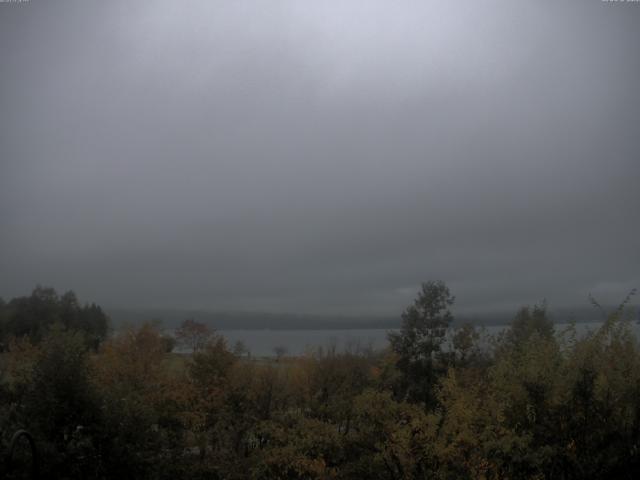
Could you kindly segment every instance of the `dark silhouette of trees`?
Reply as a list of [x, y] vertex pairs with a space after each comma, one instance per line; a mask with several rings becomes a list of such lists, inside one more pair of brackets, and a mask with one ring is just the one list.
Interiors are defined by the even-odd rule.
[[[629, 318], [618, 308], [592, 333], [579, 335], [571, 328], [556, 333], [544, 306], [520, 309], [505, 332], [480, 348], [478, 332], [471, 326], [451, 328], [453, 296], [442, 282], [427, 282], [403, 315], [403, 329], [391, 338], [391, 347], [381, 352], [348, 347], [341, 351], [335, 345], [283, 360], [241, 357], [230, 350], [223, 336], [213, 334], [192, 354], [172, 353], [157, 323], [117, 330], [95, 350], [88, 346], [76, 296], [40, 291], [21, 308], [24, 314], [38, 311], [54, 324], [31, 335], [8, 336], [4, 352], [0, 352], [0, 452], [7, 452], [11, 433], [25, 428], [32, 433], [42, 458], [41, 470], [50, 479], [139, 478], [157, 480], [184, 478], [349, 480], [353, 479], [392, 480], [435, 478], [448, 479], [631, 479], [640, 477], [640, 346]], [[0, 316], [6, 320], [10, 302], [0, 305]]]
[[100, 422], [100, 409], [99, 400], [91, 383], [87, 346], [83, 334], [77, 331], [65, 330], [61, 325], [55, 325], [41, 341], [21, 408], [26, 428], [35, 435], [43, 459], [52, 478], [70, 471], [78, 473], [88, 466], [92, 459], [86, 457], [81, 446], [84, 442], [90, 442], [89, 434]]
[[415, 402], [422, 402], [428, 407], [433, 406], [436, 400], [433, 388], [444, 368], [441, 355], [446, 333], [453, 319], [450, 309], [455, 299], [444, 282], [440, 281], [430, 281], [422, 284], [421, 289], [413, 304], [408, 307], [402, 314], [402, 324], [400, 332], [388, 334], [391, 348], [397, 357], [396, 367], [400, 373], [400, 378], [396, 387], [398, 398], [405, 398]]
[[54, 324], [59, 324], [66, 329], [81, 332], [84, 336], [86, 344], [93, 349], [97, 349], [100, 343], [106, 339], [109, 329], [109, 319], [99, 306], [93, 304], [81, 305], [74, 292], [70, 291], [60, 296], [54, 289], [37, 286], [29, 296], [14, 298], [4, 305], [0, 305], [0, 342], [6, 343], [9, 336], [20, 337], [26, 336], [35, 342], [40, 341]]
[[553, 322], [549, 316], [547, 310], [546, 303], [542, 302], [540, 305], [536, 305], [532, 308], [528, 306], [522, 307], [515, 316], [506, 335], [507, 341], [514, 346], [521, 345], [534, 335], [537, 335], [544, 338], [552, 338], [555, 332]]

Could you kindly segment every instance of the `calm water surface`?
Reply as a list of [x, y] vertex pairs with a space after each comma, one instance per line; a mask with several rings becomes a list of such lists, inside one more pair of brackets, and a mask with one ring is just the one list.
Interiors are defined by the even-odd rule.
[[[387, 333], [394, 330], [386, 329], [317, 330], [223, 330], [219, 331], [228, 341], [230, 348], [233, 348], [236, 341], [242, 341], [254, 356], [273, 356], [275, 347], [283, 346], [289, 355], [299, 355], [319, 347], [328, 347], [334, 345], [340, 350], [349, 347], [370, 347], [374, 349], [381, 349], [388, 346]], [[596, 323], [583, 323], [575, 325], [577, 332], [582, 334], [596, 329], [602, 324]], [[484, 328], [485, 334], [494, 335], [505, 329], [505, 326], [489, 326]], [[568, 326], [568, 324], [556, 324], [556, 331], [559, 332]], [[635, 323], [633, 327], [637, 336], [640, 332], [640, 327]]]

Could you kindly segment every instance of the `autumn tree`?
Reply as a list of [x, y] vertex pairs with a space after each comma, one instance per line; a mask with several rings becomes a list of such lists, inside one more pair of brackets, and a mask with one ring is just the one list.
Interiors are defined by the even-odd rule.
[[[193, 432], [196, 439], [199, 452], [200, 461], [212, 462], [212, 468], [221, 468], [230, 461], [228, 455], [233, 453], [237, 446], [238, 431], [234, 423], [244, 423], [242, 412], [237, 407], [238, 403], [247, 403], [242, 400], [238, 401], [237, 391], [233, 386], [232, 371], [237, 362], [237, 357], [229, 351], [225, 338], [215, 334], [202, 349], [194, 353], [187, 366], [188, 376], [196, 394], [193, 404], [193, 410], [199, 418], [198, 424], [194, 425]], [[240, 397], [246, 396], [247, 388], [240, 388]], [[241, 381], [251, 381], [251, 375], [246, 375]], [[207, 457], [206, 452], [211, 452]]]
[[103, 467], [112, 477], [144, 477], [161, 467], [162, 453], [166, 456], [170, 453], [166, 442], [170, 431], [159, 427], [176, 423], [162, 414], [170, 403], [170, 392], [175, 389], [178, 393], [183, 389], [170, 381], [170, 373], [166, 365], [166, 343], [156, 325], [146, 323], [138, 327], [123, 330], [103, 345], [99, 356], [93, 358], [93, 381], [100, 395], [104, 422], [96, 437], [101, 447]]
[[237, 357], [229, 350], [225, 339], [220, 336], [215, 336], [198, 351], [193, 355], [189, 370], [191, 375], [196, 382], [204, 389], [217, 385], [227, 379], [231, 368], [237, 362]]
[[195, 353], [203, 348], [212, 337], [213, 333], [210, 328], [206, 325], [193, 319], [185, 319], [175, 331], [175, 337], [179, 344]]

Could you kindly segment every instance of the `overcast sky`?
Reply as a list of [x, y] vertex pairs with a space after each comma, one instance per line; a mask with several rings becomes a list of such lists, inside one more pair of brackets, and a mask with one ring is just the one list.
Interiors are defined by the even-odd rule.
[[414, 297], [420, 281], [441, 278], [449, 284], [463, 309], [509, 308], [547, 298], [553, 305], [585, 304], [589, 291], [615, 303], [640, 281], [640, 3], [573, 1], [392, 1], [210, 0], [32, 1], [0, 5], [0, 297], [28, 294], [37, 283], [76, 291], [81, 299], [109, 306], [142, 306], [358, 314], [396, 314]]

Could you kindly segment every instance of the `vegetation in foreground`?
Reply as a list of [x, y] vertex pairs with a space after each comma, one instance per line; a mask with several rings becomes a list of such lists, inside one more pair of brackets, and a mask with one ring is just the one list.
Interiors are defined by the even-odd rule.
[[403, 326], [386, 351], [320, 349], [305, 356], [266, 363], [250, 361], [238, 345], [234, 353], [223, 339], [195, 322], [185, 322], [176, 336], [194, 352], [189, 357], [171, 354], [173, 343], [150, 323], [108, 336], [106, 317], [97, 306], [80, 306], [72, 292], [59, 297], [53, 290], [37, 288], [31, 296], [0, 303], [0, 426], [4, 453], [8, 436], [17, 429], [28, 429], [37, 441], [46, 478], [257, 479], [554, 479], [638, 478], [640, 474], [640, 347], [621, 305], [596, 332], [579, 337], [573, 328], [556, 333], [544, 306], [521, 309], [503, 335], [486, 341], [473, 327], [451, 328], [453, 296], [442, 282], [428, 282], [402, 316]]

